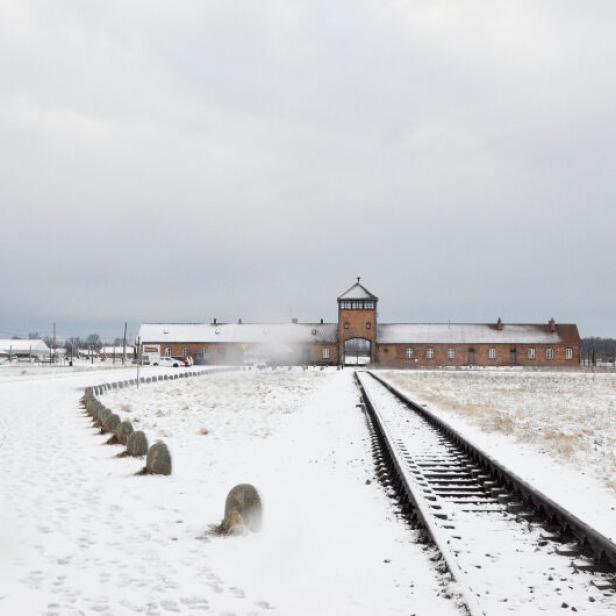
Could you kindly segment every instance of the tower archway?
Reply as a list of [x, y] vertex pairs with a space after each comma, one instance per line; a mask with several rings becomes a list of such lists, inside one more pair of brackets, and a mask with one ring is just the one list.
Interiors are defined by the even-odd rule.
[[360, 284], [359, 276], [357, 282], [338, 297], [338, 352], [341, 363], [353, 365], [365, 365], [376, 361], [377, 307], [378, 298]]
[[343, 360], [344, 365], [366, 365], [370, 363], [371, 359], [372, 343], [370, 339], [355, 337], [346, 339], [343, 346], [344, 349]]

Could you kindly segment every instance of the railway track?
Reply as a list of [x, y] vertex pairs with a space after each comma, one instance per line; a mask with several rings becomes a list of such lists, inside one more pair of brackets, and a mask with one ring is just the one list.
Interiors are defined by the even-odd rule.
[[616, 544], [592, 529], [485, 453], [469, 443], [442, 420], [412, 401], [390, 384], [371, 372], [356, 372], [355, 377], [361, 392], [364, 407], [378, 447], [378, 464], [386, 482], [394, 487], [411, 521], [424, 527], [441, 554], [468, 612], [473, 616], [488, 616], [578, 613], [595, 615], [616, 614]]
[[0, 448], [1, 450], [6, 440], [7, 434], [7, 427], [6, 422], [0, 415]]

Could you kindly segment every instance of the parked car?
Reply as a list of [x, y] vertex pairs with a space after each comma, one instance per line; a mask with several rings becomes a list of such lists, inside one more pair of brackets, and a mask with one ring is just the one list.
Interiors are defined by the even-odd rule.
[[193, 358], [190, 356], [181, 356], [173, 358], [175, 359], [182, 362], [183, 365], [188, 367], [193, 365]]
[[174, 367], [179, 367], [185, 365], [181, 361], [176, 358], [165, 356], [155, 360], [151, 365], [155, 366]]

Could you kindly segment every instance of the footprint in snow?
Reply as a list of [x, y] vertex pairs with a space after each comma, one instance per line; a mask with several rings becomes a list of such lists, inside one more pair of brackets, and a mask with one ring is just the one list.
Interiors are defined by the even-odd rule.
[[180, 599], [180, 603], [181, 603], [191, 610], [202, 610], [204, 611], [209, 609], [209, 603], [207, 598], [201, 597], [194, 597], [187, 597]]
[[276, 608], [269, 603], [269, 602], [263, 600], [255, 602], [255, 604], [259, 607], [269, 610], [273, 610]]
[[180, 607], [176, 601], [170, 600], [164, 600], [160, 602], [160, 606], [167, 611], [174, 612], [180, 612]]

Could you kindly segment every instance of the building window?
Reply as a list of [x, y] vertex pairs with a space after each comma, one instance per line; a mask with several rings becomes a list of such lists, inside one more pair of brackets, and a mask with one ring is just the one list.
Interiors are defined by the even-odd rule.
[[340, 309], [345, 310], [375, 310], [375, 301], [363, 301], [357, 300], [351, 301], [345, 300], [340, 302]]
[[412, 348], [406, 348], [405, 351], [405, 355], [407, 359], [412, 359], [414, 356], [414, 349]]
[[330, 357], [330, 349], [328, 348], [323, 348], [322, 351], [322, 359], [329, 359]]
[[455, 356], [455, 352], [453, 348], [449, 348], [447, 352], [447, 356], [449, 360], [455, 359], [454, 358]]
[[226, 356], [226, 348], [222, 346], [219, 346], [217, 350], [218, 351], [218, 355], [222, 357]]
[[165, 347], [164, 351], [164, 355], [165, 357], [169, 357], [170, 355], [170, 349], [169, 347]]
[[496, 349], [494, 348], [490, 348], [488, 351], [488, 358], [493, 360], [496, 359]]
[[348, 330], [350, 326], [349, 322], [344, 322], [344, 329], [347, 329]]
[[529, 348], [528, 351], [528, 359], [531, 360], [535, 360], [536, 358], [536, 352], [535, 348]]
[[426, 358], [429, 359], [433, 359], [434, 355], [434, 350], [431, 348], [427, 348], [425, 354], [426, 352]]
[[185, 346], [182, 350], [182, 355], [183, 357], [187, 357], [188, 355], [188, 348], [186, 347]]
[[551, 360], [555, 359], [554, 358], [554, 349], [552, 348], [547, 348], [546, 351], [546, 359]]
[[567, 360], [572, 360], [573, 358], [573, 349], [571, 348], [566, 348], [565, 352], [565, 356]]
[[371, 328], [371, 322], [366, 322], [365, 324], [365, 328], [366, 330], [370, 330]]

